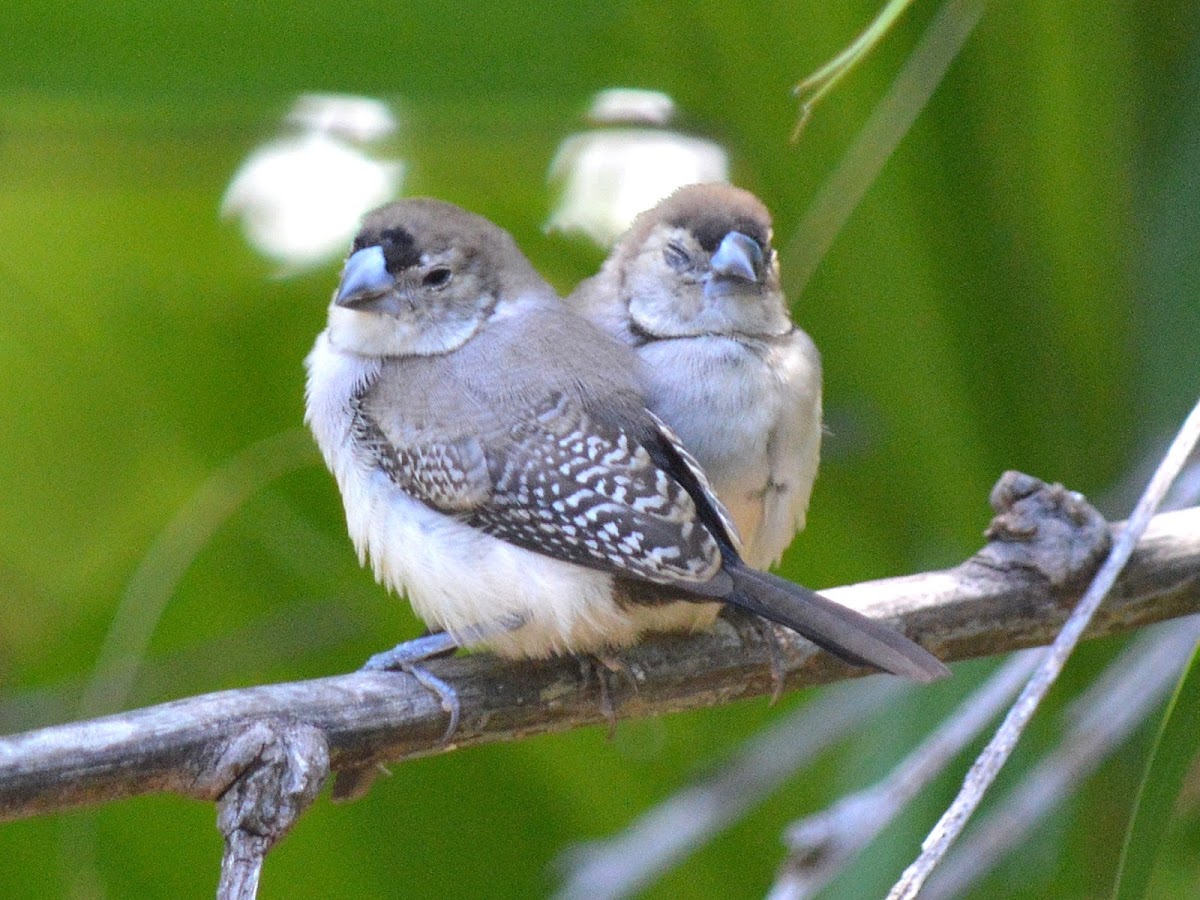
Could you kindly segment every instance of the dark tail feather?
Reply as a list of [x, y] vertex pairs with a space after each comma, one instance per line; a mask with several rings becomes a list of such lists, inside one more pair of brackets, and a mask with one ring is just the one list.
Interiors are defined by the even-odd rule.
[[951, 671], [933, 655], [895, 630], [878, 623], [809, 589], [764, 572], [741, 565], [727, 566], [726, 570], [733, 576], [734, 589], [726, 601], [791, 629], [828, 651], [850, 662], [865, 665], [923, 682], [930, 682], [949, 675]]

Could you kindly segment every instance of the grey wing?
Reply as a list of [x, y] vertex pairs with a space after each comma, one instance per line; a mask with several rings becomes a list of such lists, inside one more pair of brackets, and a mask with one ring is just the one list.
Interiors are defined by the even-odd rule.
[[648, 451], [620, 426], [588, 414], [578, 402], [556, 393], [537, 408], [534, 415], [511, 429], [503, 450], [492, 459], [494, 493], [490, 502], [474, 510], [467, 520], [486, 532], [523, 547], [582, 565], [647, 582], [679, 586], [705, 595], [724, 596], [729, 586], [721, 571], [722, 557], [718, 543], [701, 521], [691, 497], [681, 485], [655, 464]]
[[392, 434], [386, 434], [383, 427], [360, 407], [355, 413], [353, 425], [356, 440], [369, 454], [371, 461], [405, 492], [440, 511], [452, 514], [467, 512], [487, 503], [492, 497], [493, 487], [486, 457], [479, 441], [471, 437], [446, 436], [440, 440], [431, 439], [430, 435], [413, 429], [399, 437], [392, 428]]
[[359, 440], [366, 441], [377, 464], [401, 489], [429, 505], [499, 539], [551, 557], [638, 580], [680, 587], [705, 596], [724, 596], [731, 584], [723, 572], [719, 543], [702, 523], [687, 491], [656, 465], [646, 449], [619, 427], [588, 415], [580, 404], [557, 393], [503, 433], [430, 441], [428, 431], [393, 426], [383, 429], [361, 410], [358, 417]]

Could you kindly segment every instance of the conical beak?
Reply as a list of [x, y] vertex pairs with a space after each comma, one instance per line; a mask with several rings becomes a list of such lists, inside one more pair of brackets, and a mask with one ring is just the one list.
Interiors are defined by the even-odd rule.
[[362, 309], [369, 306], [395, 284], [395, 279], [387, 271], [382, 247], [376, 245], [361, 249], [350, 256], [345, 263], [341, 281], [334, 297], [334, 303], [339, 306], [351, 309]]
[[757, 282], [762, 278], [764, 255], [761, 247], [757, 241], [745, 234], [737, 231], [732, 231], [727, 234], [711, 257], [711, 269], [715, 274], [728, 277], [734, 277], [753, 282]]

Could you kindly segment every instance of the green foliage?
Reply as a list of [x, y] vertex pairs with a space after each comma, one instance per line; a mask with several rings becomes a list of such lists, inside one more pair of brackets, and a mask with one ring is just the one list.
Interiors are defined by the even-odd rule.
[[[380, 95], [400, 110], [398, 151], [410, 166], [404, 190], [457, 201], [507, 226], [560, 289], [595, 271], [601, 251], [541, 229], [554, 203], [545, 176], [559, 143], [586, 127], [582, 114], [595, 91], [619, 85], [669, 92], [693, 129], [730, 150], [735, 178], [773, 207], [779, 246], [800, 239], [798, 223], [937, 9], [934, 1], [913, 4], [892, 33], [821, 103], [798, 145], [789, 143], [797, 107], [789, 89], [844, 47], [878, 13], [878, 3], [715, 2], [422, 4], [59, 2], [7, 2], [0, 14], [0, 286], [0, 474], [0, 732], [73, 719], [123, 593], [162, 533], [215, 474], [254, 444], [300, 424], [303, 358], [322, 325], [337, 266], [281, 280], [217, 211], [232, 174], [302, 91]], [[988, 518], [987, 491], [1004, 468], [1018, 468], [1104, 499], [1195, 399], [1200, 245], [1200, 8], [1185, 2], [1071, 4], [995, 3], [792, 309], [824, 352], [830, 431], [809, 525], [784, 562], [784, 573], [819, 587], [953, 563], [975, 549]], [[263, 897], [540, 896], [553, 887], [552, 858], [569, 844], [618, 829], [775, 715], [762, 703], [625, 726], [612, 744], [595, 730], [399, 765], [362, 803], [342, 808], [321, 800], [267, 861]], [[336, 488], [314, 462], [259, 486], [212, 535], [172, 587], [126, 706], [228, 687], [343, 672], [419, 628], [405, 605], [376, 587], [349, 547]], [[220, 848], [210, 806], [156, 796], [0, 828], [0, 895], [11, 897], [210, 897]], [[784, 824], [886, 770], [966, 688], [954, 684], [918, 694], [650, 891], [650, 897], [761, 897], [774, 876]], [[1063, 815], [1034, 836], [1031, 857], [979, 886], [978, 897], [1096, 897], [1110, 889], [1130, 797], [1117, 774], [1139, 764], [1132, 750], [1116, 759]], [[910, 857], [955, 782], [952, 776], [880, 842], [829, 896], [880, 896]], [[1163, 837], [1162, 885], [1200, 880], [1200, 820], [1187, 809]], [[1056, 699], [1065, 699], [1119, 648], [1111, 641], [1083, 650]], [[1053, 737], [1053, 708], [1034, 729], [1008, 777]]]
[[1114, 897], [1118, 900], [1140, 900], [1148, 895], [1156, 860], [1186, 776], [1200, 748], [1200, 648], [1197, 648], [1180, 680], [1166, 710], [1146, 768], [1124, 844]]

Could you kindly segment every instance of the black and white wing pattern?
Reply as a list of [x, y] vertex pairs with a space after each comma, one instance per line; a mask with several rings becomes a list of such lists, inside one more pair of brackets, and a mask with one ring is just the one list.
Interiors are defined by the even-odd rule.
[[[698, 461], [685, 447], [676, 432], [649, 408], [644, 411], [656, 427], [663, 446], [675, 457], [682, 468], [672, 466], [672, 470], [682, 482], [694, 478], [694, 489], [700, 494], [699, 507], [702, 513], [710, 511], [729, 542], [737, 552], [741, 553], [743, 542], [733, 517], [718, 497], [709, 480]], [[663, 460], [670, 464], [673, 460]]]
[[414, 429], [399, 440], [395, 432], [390, 437], [365, 409], [360, 406], [354, 411], [353, 426], [356, 443], [366, 450], [372, 463], [388, 475], [391, 480], [405, 492], [439, 511], [453, 514], [469, 512], [488, 502], [493, 494], [491, 478], [482, 445], [474, 437], [455, 438], [447, 436], [442, 440], [430, 440], [428, 435]]
[[493, 461], [494, 496], [492, 502], [476, 511], [471, 521], [486, 532], [517, 544], [583, 565], [656, 583], [688, 585], [694, 589], [720, 573], [722, 559], [718, 543], [701, 522], [691, 497], [683, 487], [655, 464], [650, 454], [623, 429], [592, 416], [563, 394], [554, 394], [536, 409], [535, 414], [510, 430], [505, 452]]
[[578, 401], [556, 392], [501, 434], [450, 441], [431, 441], [408, 428], [383, 428], [360, 409], [360, 435], [367, 437], [380, 468], [405, 492], [499, 539], [552, 557], [637, 580], [680, 587], [707, 596], [722, 596], [729, 591], [728, 577], [722, 573], [722, 551], [718, 541], [702, 521], [691, 495], [621, 426], [589, 414]]

